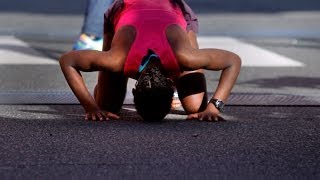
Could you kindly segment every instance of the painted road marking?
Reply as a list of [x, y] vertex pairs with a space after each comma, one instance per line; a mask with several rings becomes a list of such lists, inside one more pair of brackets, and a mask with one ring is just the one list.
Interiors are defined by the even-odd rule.
[[254, 45], [243, 42], [233, 38], [227, 37], [213, 37], [207, 36], [209, 37], [199, 37], [198, 39], [200, 48], [214, 48], [227, 50], [233, 52], [237, 54], [241, 57], [242, 61], [242, 66], [257, 67], [295, 67], [304, 66], [304, 64], [298, 61], [289, 58], [284, 56], [262, 48]]
[[[200, 48], [214, 48], [223, 49], [237, 53], [242, 59], [242, 65], [252, 67], [291, 67], [304, 66], [304, 64], [298, 61], [289, 58], [284, 56], [262, 48], [248, 43], [242, 42], [236, 39], [228, 37], [215, 37], [210, 36], [206, 37], [199, 37], [198, 39]], [[58, 64], [57, 60], [46, 57], [39, 52], [32, 48], [26, 43], [12, 36], [0, 36], [0, 64], [11, 64], [15, 65], [28, 64]]]
[[12, 36], [0, 36], [0, 64], [4, 65], [8, 64], [12, 65], [35, 64], [58, 64], [57, 60], [51, 59], [46, 57], [39, 52], [32, 48], [26, 43]]

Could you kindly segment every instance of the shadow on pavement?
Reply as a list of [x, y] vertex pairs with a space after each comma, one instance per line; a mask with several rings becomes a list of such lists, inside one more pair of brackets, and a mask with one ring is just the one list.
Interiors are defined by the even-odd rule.
[[[44, 115], [49, 117], [52, 116], [54, 117], [57, 116], [61, 117], [58, 119], [66, 119], [77, 120], [87, 122], [84, 120], [84, 116], [85, 112], [80, 105], [49, 105], [50, 109], [51, 110], [31, 109], [26, 104], [25, 108], [20, 108], [17, 113], [26, 113], [33, 116], [39, 116]], [[119, 114], [121, 119], [118, 121], [122, 121], [127, 122], [125, 121], [134, 122], [145, 123], [150, 124], [147, 122], [143, 122], [141, 118], [137, 113], [133, 105], [124, 105], [121, 110]], [[184, 111], [182, 110], [172, 110], [169, 114], [167, 118], [160, 122], [155, 122], [155, 124], [160, 124], [164, 123], [180, 121], [184, 121], [186, 116]]]
[[40, 52], [47, 57], [54, 60], [58, 61], [63, 53], [69, 52], [66, 50], [56, 49], [50, 48], [46, 48], [34, 47], [34, 49]]
[[284, 76], [284, 77], [260, 79], [257, 79], [239, 83], [240, 84], [254, 84], [260, 86], [258, 87], [267, 88], [271, 88], [278, 89], [286, 87], [305, 88], [320, 88], [320, 78], [312, 77], [300, 77], [288, 76]]
[[[30, 48], [28, 47], [16, 45], [0, 45], [0, 49], [2, 50], [14, 52], [18, 53], [25, 54], [33, 56], [39, 56], [40, 54], [36, 51], [30, 50]], [[46, 51], [42, 51], [40, 52], [45, 52], [49, 50], [47, 48]], [[55, 51], [51, 49], [50, 49], [50, 51]]]

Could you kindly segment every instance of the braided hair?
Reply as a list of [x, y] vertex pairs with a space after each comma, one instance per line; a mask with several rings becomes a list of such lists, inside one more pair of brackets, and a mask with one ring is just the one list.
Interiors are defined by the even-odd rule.
[[[133, 89], [134, 101], [136, 109], [139, 115], [146, 121], [161, 121], [169, 112], [171, 108], [171, 105], [173, 94], [174, 93], [172, 80], [169, 79], [164, 75], [163, 68], [160, 64], [158, 65], [148, 65], [154, 63], [160, 63], [160, 59], [157, 57], [151, 57], [150, 61], [145, 69], [138, 79], [136, 85], [135, 89]], [[149, 58], [151, 55], [155, 55], [153, 51], [149, 50], [148, 55], [143, 58]]]
[[[171, 108], [171, 104], [174, 91], [172, 81], [167, 78], [161, 65], [157, 66], [148, 66], [148, 64], [143, 73], [138, 79], [136, 86], [132, 91], [134, 97], [134, 101], [136, 109], [139, 115], [146, 121], [161, 121], [169, 112]], [[114, 18], [123, 10], [124, 6], [124, 0], [115, 0], [114, 8], [111, 9], [108, 13], [108, 17], [106, 20], [105, 28], [109, 28], [110, 32], [114, 31], [113, 30], [113, 26]], [[186, 10], [183, 0], [167, 0], [172, 3], [174, 7], [179, 7], [181, 10], [184, 16], [190, 15]], [[149, 64], [160, 62], [160, 58], [151, 58]], [[150, 58], [151, 54], [155, 54], [152, 50], [143, 58]]]

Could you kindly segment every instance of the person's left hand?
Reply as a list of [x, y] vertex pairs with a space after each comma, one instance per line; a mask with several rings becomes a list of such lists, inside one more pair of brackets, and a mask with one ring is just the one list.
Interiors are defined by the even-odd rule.
[[196, 119], [202, 121], [211, 121], [215, 122], [220, 121], [224, 121], [224, 119], [218, 114], [220, 114], [219, 110], [215, 107], [214, 106], [213, 104], [209, 103], [206, 109], [202, 112], [191, 114], [188, 115], [187, 120], [194, 120]]

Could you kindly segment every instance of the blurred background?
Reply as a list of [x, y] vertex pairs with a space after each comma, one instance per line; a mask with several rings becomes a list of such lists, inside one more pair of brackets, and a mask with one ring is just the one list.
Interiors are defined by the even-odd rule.
[[[319, 19], [320, 1], [316, 0], [221, 0], [186, 0], [199, 16], [201, 27], [200, 34], [207, 34], [249, 37], [255, 36], [282, 37], [297, 37], [320, 38], [319, 28]], [[16, 0], [2, 0], [0, 3], [0, 34], [31, 35], [43, 36], [76, 37], [80, 29], [86, 4], [86, 0], [70, 0], [66, 1], [62, 0], [30, 0], [26, 1]]]

